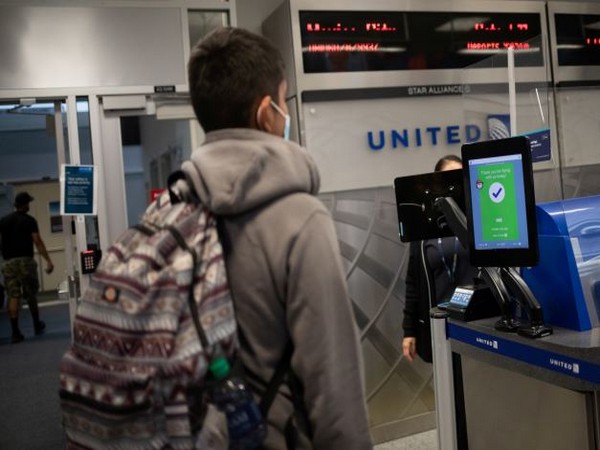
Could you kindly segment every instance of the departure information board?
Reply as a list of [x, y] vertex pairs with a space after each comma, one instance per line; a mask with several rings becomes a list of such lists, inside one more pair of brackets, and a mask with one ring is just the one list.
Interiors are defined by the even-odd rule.
[[541, 19], [539, 13], [413, 12], [388, 11], [384, 12], [362, 11], [299, 11], [304, 73], [400, 70], [459, 69], [474, 65], [483, 68], [506, 64], [506, 50], [510, 47], [515, 48], [515, 63], [517, 67], [543, 66], [543, 56], [541, 48]]
[[558, 61], [559, 66], [600, 66], [600, 15], [596, 14], [554, 14], [555, 21]]

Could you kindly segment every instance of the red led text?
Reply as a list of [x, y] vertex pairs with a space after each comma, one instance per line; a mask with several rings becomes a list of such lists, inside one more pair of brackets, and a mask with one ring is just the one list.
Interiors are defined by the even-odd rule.
[[496, 50], [512, 48], [519, 50], [530, 49], [530, 44], [526, 42], [468, 42], [466, 48], [470, 50]]
[[[474, 23], [474, 31], [501, 31], [502, 27], [493, 23], [485, 24], [487, 23]], [[530, 28], [527, 23], [518, 23], [514, 24], [509, 22], [508, 27], [508, 31], [526, 31]]]
[[386, 23], [380, 23], [374, 22], [376, 23], [366, 23], [365, 25], [366, 31], [396, 31], [396, 27], [391, 26]]
[[589, 46], [600, 46], [600, 37], [596, 37], [594, 38], [587, 38], [586, 40], [586, 44]]
[[375, 52], [379, 50], [379, 43], [356, 43], [352, 44], [312, 44], [308, 45], [308, 52], [313, 53], [336, 52]]
[[356, 27], [350, 27], [342, 26], [340, 22], [333, 26], [326, 26], [319, 23], [307, 23], [306, 29], [310, 32], [343, 32], [352, 31], [352, 32], [356, 31]]
[[[306, 23], [306, 30], [309, 32], [357, 32], [357, 26], [346, 26], [341, 23], [337, 23], [333, 25], [328, 25], [315, 22], [315, 23]], [[358, 31], [379, 32], [393, 32], [398, 31], [396, 27], [384, 22], [368, 22]]]

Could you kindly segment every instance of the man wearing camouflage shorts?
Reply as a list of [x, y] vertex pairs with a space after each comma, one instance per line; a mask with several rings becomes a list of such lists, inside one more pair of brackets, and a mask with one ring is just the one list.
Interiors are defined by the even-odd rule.
[[2, 240], [2, 254], [5, 261], [2, 268], [6, 292], [8, 299], [8, 310], [11, 322], [12, 333], [11, 342], [16, 343], [21, 342], [24, 338], [19, 328], [18, 317], [22, 297], [27, 301], [33, 320], [35, 335], [43, 334], [46, 324], [40, 320], [36, 295], [39, 288], [37, 265], [33, 257], [33, 249], [34, 243], [40, 255], [47, 261], [46, 273], [51, 273], [54, 267], [45, 246], [40, 236], [37, 221], [31, 216], [27, 214], [29, 210], [29, 203], [34, 199], [26, 192], [20, 192], [15, 198], [14, 204], [16, 211], [6, 216], [0, 220], [0, 233]]

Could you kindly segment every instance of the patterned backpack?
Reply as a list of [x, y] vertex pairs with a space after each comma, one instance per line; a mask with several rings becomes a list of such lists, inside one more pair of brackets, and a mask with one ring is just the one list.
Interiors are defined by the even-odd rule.
[[[73, 326], [73, 342], [60, 363], [60, 399], [68, 448], [105, 449], [184, 449], [202, 447], [198, 440], [207, 406], [200, 395], [208, 365], [216, 351], [231, 357], [237, 349], [236, 324], [232, 301], [228, 287], [223, 252], [218, 236], [216, 219], [206, 208], [190, 198], [189, 186], [180, 173], [175, 184], [148, 207], [141, 224], [125, 231], [105, 254], [79, 304]], [[177, 195], [187, 200], [177, 202]]]

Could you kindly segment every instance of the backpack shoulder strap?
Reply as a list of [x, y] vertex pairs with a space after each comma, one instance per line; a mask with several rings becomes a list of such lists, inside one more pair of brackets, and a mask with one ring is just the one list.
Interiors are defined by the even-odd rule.
[[264, 393], [261, 398], [260, 407], [262, 414], [266, 417], [282, 383], [286, 382], [291, 392], [291, 399], [294, 406], [294, 411], [291, 416], [287, 419], [284, 430], [284, 435], [286, 442], [286, 446], [288, 450], [296, 449], [298, 444], [298, 424], [303, 429], [311, 440], [313, 436], [313, 430], [303, 398], [303, 387], [300, 381], [291, 369], [291, 358], [293, 351], [293, 345], [291, 340], [288, 340], [281, 359], [278, 364], [275, 371], [268, 384]]
[[294, 412], [289, 418], [286, 424], [284, 432], [287, 448], [291, 450], [297, 448], [298, 436], [298, 428], [302, 429], [307, 435], [312, 442], [313, 434], [313, 430], [303, 397], [304, 389], [301, 382], [294, 372], [290, 370], [287, 381], [292, 395], [292, 399], [294, 406]]
[[268, 384], [264, 393], [261, 398], [261, 401], [259, 405], [262, 413], [266, 417], [271, 406], [278, 391], [279, 386], [283, 383], [286, 376], [290, 371], [291, 363], [291, 358], [293, 351], [293, 345], [291, 340], [288, 340], [282, 356]]
[[[194, 296], [194, 282], [190, 283], [190, 284], [187, 296], [188, 306], [189, 306], [193, 323], [199, 338], [205, 350], [209, 348], [209, 343], [203, 328], [200, 322], [200, 314]], [[196, 272], [197, 261], [198, 257], [194, 251], [190, 248], [181, 234], [174, 226], [167, 226], [166, 228], [171, 234], [181, 249], [188, 252], [191, 256], [193, 261], [193, 266], [192, 273]]]
[[[260, 395], [261, 399], [259, 406], [264, 417], [266, 418], [281, 385], [286, 381], [291, 391], [295, 411], [299, 416], [309, 437], [312, 439], [312, 429], [306, 408], [303, 399], [303, 389], [301, 384], [291, 369], [291, 359], [294, 348], [292, 340], [288, 339], [281, 358], [276, 367], [274, 372], [265, 388], [264, 392]], [[231, 250], [231, 243], [222, 217], [217, 216], [217, 227], [219, 238], [226, 257]], [[254, 382], [264, 386], [264, 382], [246, 368], [242, 368], [245, 374], [250, 376]], [[288, 421], [285, 432], [286, 436], [286, 442], [290, 440], [288, 428], [290, 421], [293, 417], [293, 414]], [[243, 333], [238, 327], [238, 335], [243, 342], [244, 339]], [[233, 299], [233, 291], [231, 295]]]

